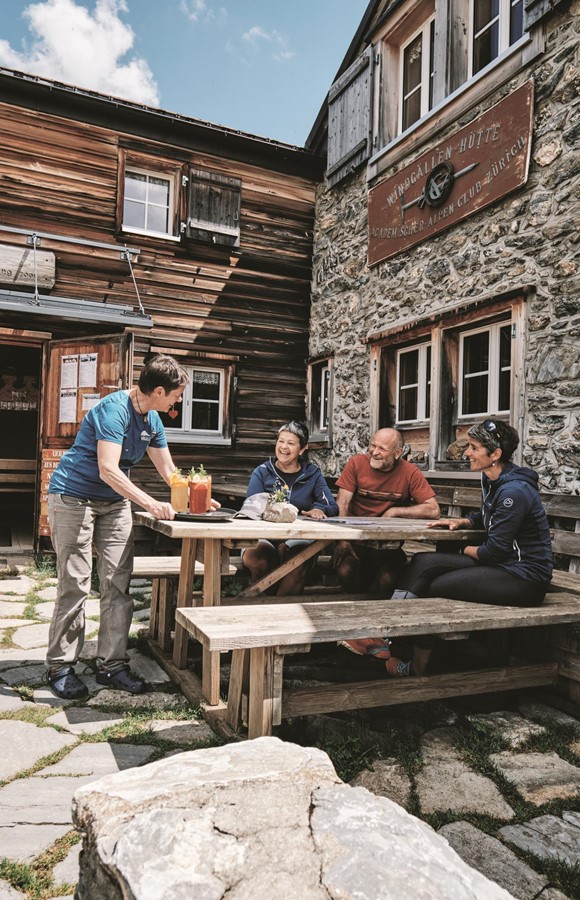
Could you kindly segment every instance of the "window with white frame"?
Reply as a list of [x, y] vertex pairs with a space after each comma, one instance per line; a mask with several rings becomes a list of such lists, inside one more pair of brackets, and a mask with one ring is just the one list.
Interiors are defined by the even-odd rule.
[[420, 30], [413, 35], [407, 43], [402, 46], [400, 57], [401, 72], [400, 76], [401, 92], [400, 131], [404, 131], [429, 111], [433, 104], [433, 75], [435, 22], [433, 17], [424, 24]]
[[231, 370], [227, 368], [208, 366], [185, 366], [184, 367], [189, 379], [184, 392], [182, 404], [176, 404], [172, 411], [160, 414], [165, 428], [168, 440], [178, 442], [218, 443], [229, 439], [230, 431], [228, 416]]
[[396, 362], [397, 395], [396, 414], [396, 425], [429, 421], [430, 415], [431, 367], [431, 343], [423, 343], [422, 344], [398, 350]]
[[173, 234], [174, 208], [174, 186], [173, 179], [162, 174], [135, 168], [126, 167], [124, 178], [123, 213], [122, 225], [124, 230], [147, 234], [168, 235]]
[[310, 364], [308, 374], [308, 423], [312, 441], [329, 441], [331, 429], [332, 387], [332, 375], [333, 361], [331, 357]]
[[486, 327], [460, 333], [459, 367], [460, 376], [459, 385], [459, 417], [510, 412], [511, 376], [512, 371], [511, 358], [511, 323], [500, 323]]
[[524, 4], [523, 0], [471, 0], [471, 16], [472, 38], [470, 50], [471, 60], [470, 71], [471, 75], [475, 75], [507, 49], [523, 35], [523, 22]]

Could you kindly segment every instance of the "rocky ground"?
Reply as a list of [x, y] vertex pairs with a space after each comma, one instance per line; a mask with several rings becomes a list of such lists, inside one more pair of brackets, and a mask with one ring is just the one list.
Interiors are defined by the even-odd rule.
[[[355, 715], [314, 717], [285, 724], [278, 734], [300, 744], [318, 746], [328, 753], [342, 779], [394, 800], [441, 832], [464, 860], [522, 900], [580, 898], [580, 722], [537, 699], [509, 694], [498, 700], [485, 698], [469, 705], [435, 703], [366, 711]], [[151, 587], [148, 581], [132, 582], [136, 605], [130, 666], [149, 681], [152, 690], [139, 698], [102, 688], [95, 681], [95, 635], [98, 625], [98, 596], [89, 600], [87, 637], [81, 665], [76, 668], [88, 685], [91, 697], [82, 705], [58, 700], [42, 684], [44, 650], [55, 597], [55, 582], [47, 570], [22, 569], [0, 581], [0, 890], [0, 899], [72, 897], [78, 874], [79, 836], [71, 825], [71, 801], [77, 787], [108, 774], [144, 764], [181, 751], [219, 743], [197, 711], [191, 709], [147, 652], [146, 644], [137, 636], [147, 621]]]

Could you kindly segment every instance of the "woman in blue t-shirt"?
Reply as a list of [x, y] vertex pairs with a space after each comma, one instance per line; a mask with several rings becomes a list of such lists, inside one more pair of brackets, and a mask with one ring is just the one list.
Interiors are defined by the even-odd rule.
[[62, 457], [51, 478], [49, 488], [48, 509], [52, 540], [57, 556], [57, 598], [48, 640], [46, 681], [55, 695], [65, 699], [83, 699], [89, 691], [73, 670], [84, 642], [85, 601], [90, 591], [93, 547], [96, 554], [100, 591], [100, 623], [98, 637], [98, 683], [137, 694], [145, 690], [145, 683], [129, 671], [126, 652], [133, 607], [128, 591], [133, 565], [133, 538], [131, 500], [158, 519], [174, 519], [174, 512], [169, 502], [159, 502], [130, 481], [129, 471], [146, 453], [166, 483], [174, 467], [159, 412], [168, 412], [174, 404], [181, 402], [187, 379], [186, 373], [171, 356], [158, 355], [144, 364], [137, 387], [108, 395], [87, 412], [73, 445]]
[[[320, 469], [305, 458], [309, 436], [308, 428], [304, 423], [292, 421], [279, 428], [275, 449], [275, 456], [265, 461], [252, 472], [247, 491], [246, 497], [272, 492], [279, 489], [283, 490], [289, 503], [297, 507], [301, 515], [318, 520], [338, 515], [338, 507]], [[255, 546], [244, 551], [242, 558], [244, 566], [249, 569], [251, 580], [255, 581], [268, 574], [287, 558], [307, 545], [310, 541], [276, 541], [260, 540]], [[292, 595], [302, 593], [306, 578], [313, 561], [308, 561], [294, 570], [278, 582], [277, 595]]]

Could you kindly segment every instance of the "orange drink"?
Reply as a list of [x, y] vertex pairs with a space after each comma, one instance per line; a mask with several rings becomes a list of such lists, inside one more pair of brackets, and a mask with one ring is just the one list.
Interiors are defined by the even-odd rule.
[[170, 484], [171, 496], [170, 501], [173, 508], [176, 512], [186, 512], [188, 509], [189, 498], [188, 497], [188, 478], [177, 472], [172, 472], [170, 476]]

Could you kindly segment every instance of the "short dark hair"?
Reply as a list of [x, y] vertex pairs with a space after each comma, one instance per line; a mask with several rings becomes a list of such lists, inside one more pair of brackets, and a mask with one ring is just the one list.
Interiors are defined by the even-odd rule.
[[155, 388], [162, 387], [168, 393], [187, 383], [189, 379], [185, 371], [174, 358], [168, 355], [157, 354], [146, 359], [140, 374], [138, 385], [142, 393], [148, 395], [152, 393]]
[[468, 431], [468, 435], [481, 443], [490, 453], [497, 449], [501, 449], [501, 458], [502, 462], [509, 462], [519, 444], [519, 437], [515, 429], [507, 423], [497, 419], [488, 418], [484, 422], [472, 426]]
[[297, 421], [292, 421], [278, 428], [278, 436], [282, 431], [287, 431], [297, 436], [299, 440], [301, 448], [305, 448], [308, 443], [309, 437], [309, 431], [307, 426], [305, 423]]

